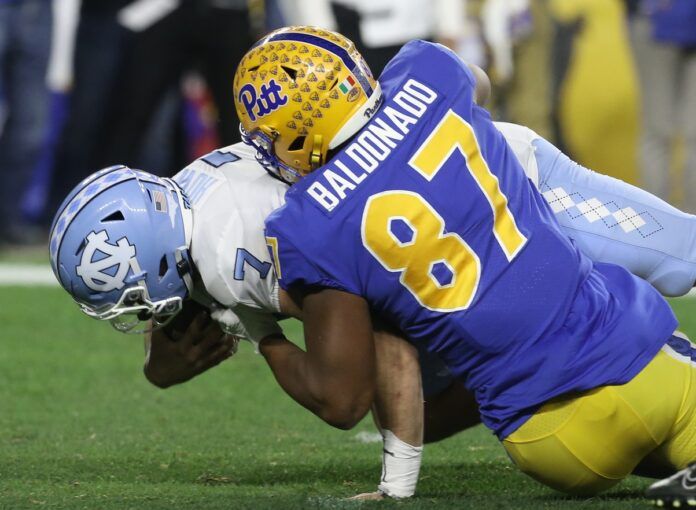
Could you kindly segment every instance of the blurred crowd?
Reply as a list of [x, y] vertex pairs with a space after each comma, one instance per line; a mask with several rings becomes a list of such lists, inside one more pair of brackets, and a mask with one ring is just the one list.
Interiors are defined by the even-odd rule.
[[[377, 76], [403, 43], [415, 37], [440, 42], [489, 72], [496, 90], [490, 108], [496, 118], [527, 125], [572, 155], [559, 119], [563, 87], [574, 55], [577, 36], [586, 28], [582, 16], [566, 20], [552, 15], [553, 0], [31, 0], [0, 0], [0, 89], [1, 107], [0, 157], [1, 199], [0, 246], [43, 243], [53, 213], [73, 186], [96, 169], [118, 163], [169, 176], [203, 153], [240, 140], [231, 84], [236, 65], [252, 43], [272, 29], [289, 24], [309, 24], [335, 29], [354, 40]], [[637, 148], [640, 185], [667, 200], [678, 190], [684, 208], [696, 213], [696, 2], [692, 0], [615, 0], [622, 10], [627, 40], [629, 35], [641, 91], [642, 131]], [[572, 0], [581, 4], [595, 0]]]

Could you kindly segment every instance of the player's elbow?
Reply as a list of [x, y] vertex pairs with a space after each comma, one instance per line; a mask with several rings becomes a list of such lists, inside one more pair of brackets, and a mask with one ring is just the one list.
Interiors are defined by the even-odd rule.
[[475, 96], [475, 103], [480, 106], [485, 106], [491, 94], [491, 84], [490, 79], [484, 70], [473, 64], [467, 64], [467, 65], [476, 79]]
[[319, 414], [324, 421], [334, 427], [344, 430], [349, 430], [356, 426], [365, 416], [370, 409], [374, 398], [374, 392], [371, 388], [360, 393], [349, 396], [349, 398], [340, 398], [323, 406]]
[[325, 422], [334, 427], [343, 430], [349, 430], [355, 427], [367, 413], [369, 406], [367, 408], [357, 407], [350, 408], [334, 407], [325, 410], [321, 413], [321, 417]]

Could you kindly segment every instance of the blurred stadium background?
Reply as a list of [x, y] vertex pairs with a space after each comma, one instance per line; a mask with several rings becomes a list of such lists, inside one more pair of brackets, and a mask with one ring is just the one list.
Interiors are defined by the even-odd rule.
[[[246, 346], [235, 360], [187, 384], [163, 392], [150, 387], [141, 374], [142, 348], [138, 339], [122, 337], [82, 315], [57, 286], [47, 263], [46, 239], [53, 212], [74, 184], [100, 167], [121, 163], [170, 176], [195, 158], [219, 146], [239, 141], [230, 85], [236, 64], [248, 47], [267, 31], [288, 24], [314, 24], [340, 30], [357, 43], [376, 75], [406, 40], [419, 37], [441, 42], [488, 71], [494, 84], [493, 117], [529, 126], [588, 167], [640, 185], [692, 213], [696, 210], [696, 110], [696, 20], [691, 20], [694, 41], [667, 41], [659, 33], [654, 9], [681, 3], [675, 0], [334, 0], [0, 0], [0, 95], [2, 99], [0, 143], [0, 321], [0, 508], [355, 508], [339, 498], [375, 488], [379, 475], [379, 447], [369, 421], [349, 433], [330, 430], [283, 395], [263, 363]], [[589, 503], [561, 498], [516, 474], [489, 433], [479, 429], [427, 449], [418, 499], [398, 507], [571, 508]], [[593, 508], [635, 508], [642, 482], [634, 478], [594, 504]], [[687, 333], [696, 336], [692, 299], [672, 301]], [[290, 334], [299, 339], [299, 325], [289, 324]]]

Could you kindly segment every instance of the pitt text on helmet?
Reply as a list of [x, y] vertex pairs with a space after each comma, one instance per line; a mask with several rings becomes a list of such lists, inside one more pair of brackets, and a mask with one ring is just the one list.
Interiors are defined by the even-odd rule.
[[288, 99], [287, 95], [281, 95], [281, 86], [272, 79], [268, 83], [260, 85], [260, 92], [257, 91], [254, 85], [249, 83], [245, 85], [240, 89], [238, 99], [244, 107], [252, 122], [258, 118], [266, 115], [287, 103]]
[[372, 173], [380, 166], [410, 131], [412, 125], [416, 125], [437, 98], [437, 93], [422, 83], [410, 78], [398, 91], [389, 102], [355, 138], [351, 144], [320, 171], [321, 175], [307, 188], [306, 193], [324, 209], [328, 212], [332, 211]]

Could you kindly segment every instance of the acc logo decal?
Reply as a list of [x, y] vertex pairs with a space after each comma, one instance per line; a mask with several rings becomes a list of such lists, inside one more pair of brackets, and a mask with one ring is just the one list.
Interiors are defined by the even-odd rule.
[[[90, 289], [100, 292], [107, 292], [120, 289], [125, 285], [125, 281], [129, 268], [133, 268], [136, 273], [141, 272], [135, 257], [136, 253], [135, 246], [131, 245], [126, 237], [119, 239], [116, 244], [108, 243], [108, 233], [104, 230], [97, 233], [91, 232], [87, 237], [87, 244], [83, 251], [80, 263], [76, 268], [76, 272]], [[94, 256], [98, 252], [107, 256], [94, 261]], [[113, 275], [104, 271], [116, 267], [115, 272], [111, 271]]]
[[261, 117], [266, 115], [287, 103], [288, 98], [285, 94], [281, 95], [281, 87], [273, 78], [266, 84], [262, 84], [260, 88], [261, 92], [259, 94], [253, 84], [248, 83], [241, 88], [238, 95], [238, 99], [243, 105], [251, 121], [255, 121], [257, 117]]

